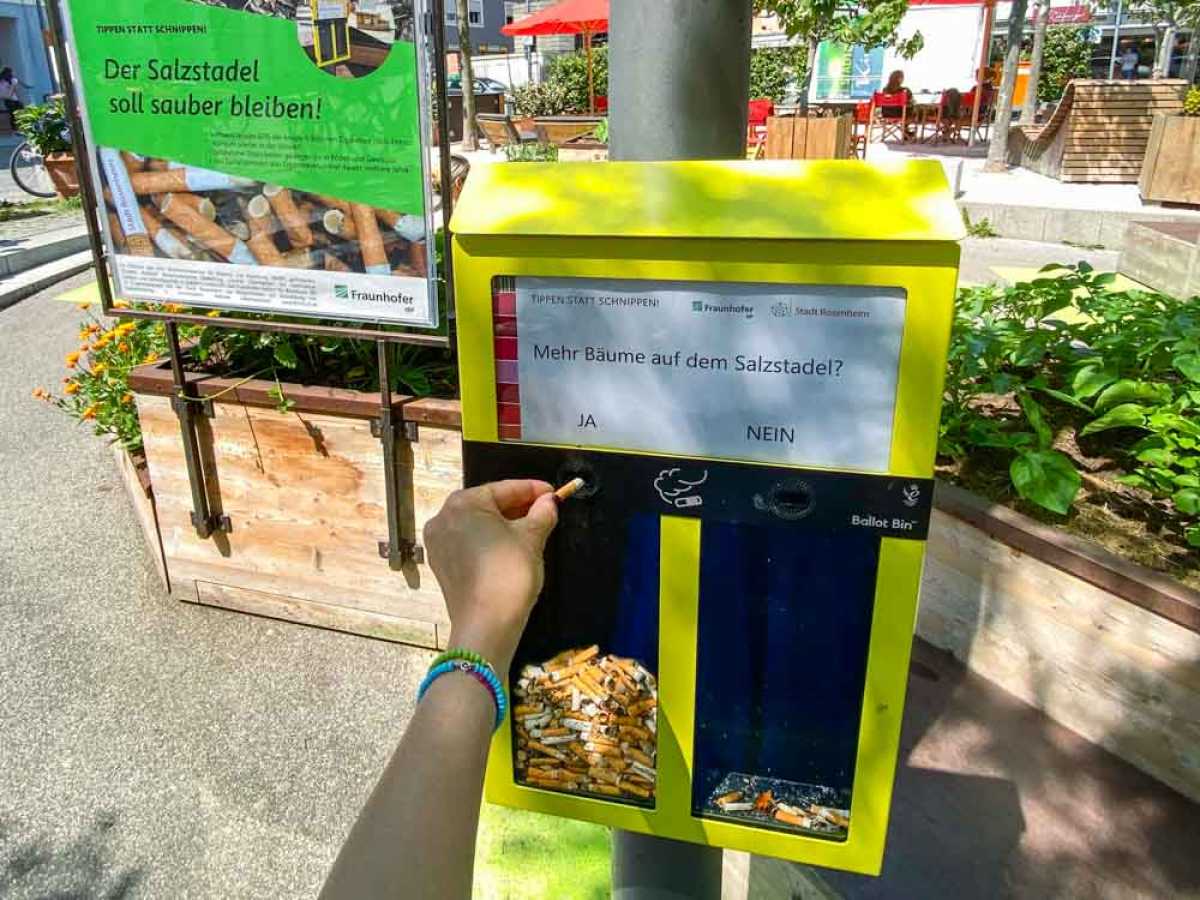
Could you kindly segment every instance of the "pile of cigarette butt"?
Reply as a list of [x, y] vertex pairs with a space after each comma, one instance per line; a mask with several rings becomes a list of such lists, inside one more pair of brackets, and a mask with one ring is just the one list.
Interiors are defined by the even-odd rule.
[[656, 721], [657, 689], [655, 676], [635, 660], [600, 654], [598, 645], [565, 651], [541, 665], [525, 665], [515, 683], [513, 715], [516, 737], [516, 777], [518, 782], [545, 789], [582, 793], [646, 803], [654, 800], [656, 783]]
[[811, 800], [812, 791], [827, 790], [780, 780], [734, 774], [723, 780], [710, 801], [710, 805], [721, 813], [752, 821], [768, 821], [774, 825], [794, 828], [835, 837], [844, 837], [849, 828], [849, 811]]
[[424, 218], [261, 182], [109, 148], [100, 148], [99, 155], [109, 227], [118, 254], [340, 272], [424, 277], [428, 268]]

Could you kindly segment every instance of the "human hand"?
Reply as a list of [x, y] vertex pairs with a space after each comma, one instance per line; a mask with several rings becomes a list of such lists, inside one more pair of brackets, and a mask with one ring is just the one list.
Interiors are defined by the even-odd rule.
[[543, 557], [546, 540], [557, 523], [557, 505], [549, 483], [531, 480], [507, 480], [456, 492], [447, 499], [440, 512], [426, 524], [423, 537], [431, 566], [443, 590], [452, 624], [450, 645], [476, 651], [485, 657], [502, 677], [506, 674], [531, 610], [544, 581]]

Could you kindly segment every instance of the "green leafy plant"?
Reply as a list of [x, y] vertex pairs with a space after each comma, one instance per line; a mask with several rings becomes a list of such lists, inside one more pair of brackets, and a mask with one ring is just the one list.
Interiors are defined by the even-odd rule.
[[969, 236], [977, 238], [991, 238], [998, 237], [999, 233], [995, 229], [986, 217], [979, 219], [978, 221], [972, 222], [966, 209], [962, 209], [962, 215], [963, 221]]
[[804, 79], [807, 62], [807, 48], [796, 46], [779, 47], [763, 47], [752, 50], [750, 61], [750, 98], [770, 98], [778, 103], [783, 102], [791, 89], [797, 93]]
[[952, 334], [939, 445], [940, 455], [960, 462], [977, 453], [1000, 453], [1008, 458], [1011, 483], [1020, 497], [1060, 515], [1068, 514], [1082, 484], [1074, 448], [1099, 441], [1096, 449], [1119, 460], [1124, 472], [1118, 480], [1168, 502], [1181, 535], [1192, 546], [1200, 547], [1200, 297], [1180, 301], [1151, 291], [1113, 291], [1114, 273], [1096, 274], [1085, 261], [1073, 266], [1047, 266], [1039, 278], [1007, 288], [968, 288], [960, 292]]
[[56, 153], [69, 153], [72, 149], [70, 132], [66, 117], [63, 101], [61, 97], [43, 105], [32, 105], [16, 111], [14, 117], [18, 129], [26, 140], [44, 157]]
[[608, 144], [609, 140], [609, 121], [606, 116], [593, 130], [593, 136], [598, 143]]
[[558, 158], [558, 147], [552, 144], [538, 143], [524, 143], [520, 144], [509, 144], [504, 147], [506, 157], [509, 162], [555, 162]]
[[516, 113], [521, 116], [542, 116], [561, 115], [569, 111], [571, 107], [570, 93], [565, 85], [546, 82], [521, 85], [513, 89], [512, 96]]
[[1074, 78], [1091, 78], [1091, 61], [1094, 48], [1088, 39], [1089, 29], [1072, 26], [1055, 26], [1047, 29], [1043, 53], [1042, 67], [1037, 89], [1038, 99], [1042, 101], [1055, 101], [1061, 98], [1067, 83]]
[[1183, 105], [1183, 114], [1187, 116], [1200, 116], [1200, 87], [1192, 87], [1186, 94]]
[[[587, 113], [589, 109], [587, 54], [582, 51], [555, 56], [548, 64], [544, 76], [545, 82], [562, 90], [566, 99], [567, 107], [564, 111]], [[608, 96], [608, 56], [606, 47], [595, 47], [592, 53], [592, 72], [594, 95], [599, 96]]]

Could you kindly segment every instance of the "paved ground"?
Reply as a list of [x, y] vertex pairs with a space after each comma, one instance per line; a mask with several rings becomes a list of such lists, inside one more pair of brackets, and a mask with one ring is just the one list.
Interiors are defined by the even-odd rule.
[[[49, 297], [88, 279], [78, 277], [0, 312], [0, 670], [0, 897], [17, 899], [135, 897], [312, 897], [363, 799], [412, 712], [412, 690], [430, 653], [171, 601], [159, 589], [106, 447], [56, 412], [30, 399], [31, 387], [58, 383], [61, 355], [74, 346], [77, 309]], [[750, 865], [750, 898], [809, 896], [813, 883], [848, 897], [1200, 897], [1200, 859], [1194, 851], [1199, 808], [938, 654], [919, 647], [913, 669], [885, 875], [877, 880], [800, 869], [757, 859]]]
[[0, 222], [0, 246], [5, 246], [13, 242], [54, 231], [74, 228], [84, 224], [82, 210], [72, 210], [18, 218]]
[[[161, 594], [106, 446], [57, 412], [30, 399], [31, 387], [59, 382], [62, 356], [75, 345], [77, 309], [41, 294], [0, 312], [0, 674], [0, 898], [228, 897], [312, 897], [361, 803], [412, 711], [412, 688], [431, 655], [403, 647], [176, 603]], [[80, 275], [49, 294], [85, 279]]]

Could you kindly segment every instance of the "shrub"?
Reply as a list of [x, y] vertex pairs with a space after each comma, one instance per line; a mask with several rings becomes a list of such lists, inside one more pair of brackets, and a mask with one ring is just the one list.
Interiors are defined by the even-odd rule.
[[1191, 87], [1185, 97], [1183, 108], [1184, 115], [1191, 116], [1200, 116], [1200, 87]]
[[26, 140], [44, 157], [54, 153], [66, 153], [72, 150], [70, 131], [67, 122], [63, 101], [61, 97], [43, 105], [32, 105], [16, 111], [14, 117], [18, 129]]
[[[580, 51], [554, 57], [547, 66], [544, 81], [564, 91], [567, 107], [561, 112], [587, 113], [589, 109], [589, 97], [586, 53]], [[594, 92], [596, 96], [608, 96], [608, 64], [607, 47], [596, 47], [592, 52], [593, 68]]]
[[960, 292], [952, 334], [938, 453], [958, 462], [978, 453], [998, 453], [1008, 459], [1011, 482], [1020, 497], [1055, 513], [1067, 515], [1082, 484], [1073, 449], [1083, 445], [1117, 461], [1124, 471], [1118, 480], [1168, 502], [1181, 536], [1191, 545], [1200, 548], [1200, 296], [1184, 301], [1145, 291], [1110, 291], [1114, 273], [1096, 274], [1083, 261], [1075, 266], [1047, 266], [1043, 277], [1008, 288], [968, 288]]
[[1055, 101], [1061, 98], [1067, 83], [1074, 78], [1086, 78], [1091, 76], [1091, 61], [1093, 46], [1087, 39], [1089, 29], [1071, 26], [1055, 26], [1047, 29], [1041, 72], [1038, 85], [1038, 99], [1044, 101]]
[[562, 115], [569, 110], [570, 103], [567, 89], [564, 85], [545, 82], [522, 85], [513, 89], [512, 96], [516, 113], [521, 116], [543, 116]]
[[531, 143], [524, 143], [520, 144], [509, 144], [504, 147], [505, 154], [508, 162], [556, 162], [558, 158], [558, 147], [553, 144]]
[[751, 99], [768, 98], [780, 103], [786, 99], [790, 87], [799, 85], [803, 82], [807, 61], [807, 46], [767, 47], [754, 49], [751, 54], [750, 65], [750, 95]]

